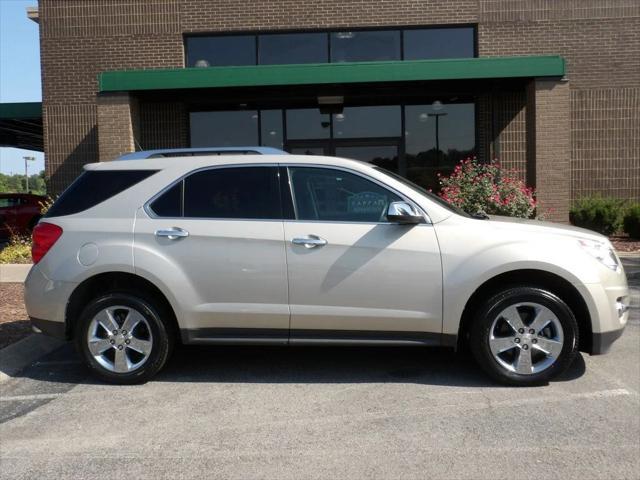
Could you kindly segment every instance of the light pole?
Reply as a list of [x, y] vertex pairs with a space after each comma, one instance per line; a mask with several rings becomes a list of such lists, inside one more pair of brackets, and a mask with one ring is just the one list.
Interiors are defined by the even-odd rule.
[[26, 193], [29, 193], [29, 186], [28, 167], [28, 161], [34, 161], [36, 157], [30, 156], [23, 156], [23, 158], [25, 162], [25, 171], [26, 189]]
[[428, 113], [429, 118], [430, 117], [435, 117], [435, 135], [436, 149], [437, 153], [436, 158], [437, 164], [439, 164], [440, 158], [439, 135], [439, 119], [441, 116], [445, 116], [448, 114], [445, 112], [441, 112], [439, 113]]

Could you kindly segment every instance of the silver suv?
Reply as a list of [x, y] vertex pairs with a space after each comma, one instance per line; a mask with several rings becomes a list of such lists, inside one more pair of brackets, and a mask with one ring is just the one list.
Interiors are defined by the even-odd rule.
[[60, 197], [34, 231], [33, 265], [26, 282], [26, 307], [36, 330], [74, 341], [89, 367], [101, 378], [116, 383], [136, 383], [148, 380], [164, 366], [175, 344], [307, 344], [438, 345], [470, 349], [482, 368], [497, 381], [515, 385], [543, 384], [566, 369], [579, 350], [601, 354], [620, 336], [628, 317], [629, 294], [623, 269], [607, 238], [589, 231], [560, 225], [518, 219], [469, 217], [409, 181], [372, 165], [338, 158], [285, 155], [224, 155], [171, 157], [92, 164]]

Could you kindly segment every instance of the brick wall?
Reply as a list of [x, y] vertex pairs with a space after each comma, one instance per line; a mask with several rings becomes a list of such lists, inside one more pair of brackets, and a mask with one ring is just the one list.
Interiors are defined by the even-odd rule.
[[[59, 191], [77, 175], [81, 165], [112, 154], [105, 148], [99, 153], [96, 102], [98, 72], [110, 70], [180, 67], [184, 65], [183, 33], [198, 32], [324, 28], [465, 23], [478, 23], [479, 56], [559, 54], [567, 59], [571, 93], [570, 129], [572, 196], [579, 196], [599, 191], [623, 197], [638, 196], [640, 145], [640, 121], [637, 108], [640, 85], [640, 1], [632, 0], [377, 0], [179, 0], [39, 0], [47, 173], [53, 193]], [[497, 93], [490, 100], [484, 95], [478, 99], [479, 155], [486, 158], [498, 155], [505, 165], [521, 170], [526, 163], [526, 111], [523, 93]], [[144, 148], [188, 145], [187, 119], [183, 106], [174, 102], [166, 104], [142, 103], [139, 107], [139, 125], [132, 124], [134, 138]], [[604, 109], [593, 106], [607, 98]], [[590, 134], [600, 132], [596, 139]]]

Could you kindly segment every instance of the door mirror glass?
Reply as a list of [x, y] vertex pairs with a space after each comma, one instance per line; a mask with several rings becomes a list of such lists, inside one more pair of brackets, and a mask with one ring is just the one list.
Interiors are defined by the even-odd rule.
[[423, 217], [417, 210], [417, 209], [407, 202], [397, 201], [399, 202], [392, 202], [389, 206], [387, 212], [387, 219], [392, 222], [403, 224], [415, 224], [423, 222]]

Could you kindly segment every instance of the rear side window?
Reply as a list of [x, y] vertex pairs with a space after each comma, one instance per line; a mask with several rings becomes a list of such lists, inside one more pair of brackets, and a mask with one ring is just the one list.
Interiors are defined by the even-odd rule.
[[106, 200], [120, 193], [152, 175], [157, 172], [154, 170], [112, 170], [108, 171], [84, 171], [72, 185], [68, 187], [49, 210], [45, 217], [55, 217], [69, 215], [81, 212], [93, 207]]
[[184, 179], [184, 216], [195, 218], [269, 219], [282, 219], [280, 199], [278, 172], [276, 167], [242, 167], [238, 168], [225, 168], [213, 169], [197, 172]]

